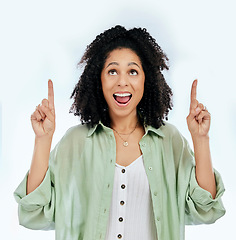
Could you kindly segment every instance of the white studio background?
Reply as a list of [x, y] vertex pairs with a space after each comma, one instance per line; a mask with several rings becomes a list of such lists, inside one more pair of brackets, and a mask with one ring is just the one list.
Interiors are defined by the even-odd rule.
[[17, 214], [17, 205], [13, 197], [13, 192], [25, 175], [30, 166], [34, 142], [34, 136], [30, 121], [30, 115], [43, 98], [47, 98], [47, 79], [52, 79], [54, 84], [56, 115], [56, 130], [53, 141], [53, 147], [58, 142], [68, 128], [79, 123], [79, 119], [68, 112], [72, 102], [70, 95], [80, 73], [76, 66], [88, 44], [100, 33], [114, 25], [119, 24], [128, 28], [137, 27], [145, 27], [157, 41], [166, 53], [170, 60], [170, 70], [164, 74], [174, 93], [174, 107], [169, 117], [169, 122], [174, 124], [191, 143], [190, 135], [187, 128], [186, 117], [188, 115], [191, 84], [196, 77], [199, 81], [197, 95], [199, 101], [206, 105], [212, 116], [212, 121], [210, 133], [212, 157], [214, 167], [221, 173], [226, 189], [223, 200], [227, 213], [213, 225], [186, 226], [186, 240], [211, 239], [219, 240], [228, 236], [232, 239], [234, 234], [236, 206], [233, 202], [236, 198], [236, 190], [233, 177], [236, 166], [234, 152], [236, 145], [235, 133], [236, 101], [235, 57], [236, 53], [235, 16], [236, 5], [233, 0], [211, 1], [162, 1], [154, 0], [138, 1], [130, 0], [110, 1], [106, 0], [94, 1], [49, 1], [15, 0], [13, 1], [1, 1], [0, 14], [1, 37], [0, 42], [0, 157], [0, 187], [1, 191], [0, 206], [0, 225], [1, 239], [19, 240], [34, 239], [54, 239], [54, 231], [35, 231], [19, 226]]

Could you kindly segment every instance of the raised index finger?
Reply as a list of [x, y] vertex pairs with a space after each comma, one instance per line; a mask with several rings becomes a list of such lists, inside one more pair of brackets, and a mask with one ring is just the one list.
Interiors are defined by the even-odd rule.
[[197, 92], [196, 88], [197, 90], [197, 79], [195, 79], [192, 85], [191, 92], [191, 103], [193, 103], [196, 99], [196, 93], [197, 95], [196, 91]]
[[49, 78], [48, 83], [48, 95], [49, 107], [50, 109], [54, 109], [54, 95], [53, 84], [51, 80]]

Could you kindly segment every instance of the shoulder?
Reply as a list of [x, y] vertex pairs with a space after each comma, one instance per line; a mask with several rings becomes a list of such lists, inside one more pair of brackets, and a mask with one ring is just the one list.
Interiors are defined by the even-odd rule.
[[183, 147], [187, 142], [185, 138], [181, 133], [176, 126], [170, 123], [166, 122], [164, 122], [165, 124], [160, 127], [161, 130], [164, 135], [163, 139], [164, 143], [174, 145], [177, 147]]
[[164, 122], [165, 125], [162, 125], [160, 128], [160, 129], [163, 133], [165, 136], [165, 138], [168, 138], [176, 136], [182, 136], [180, 132], [175, 125], [172, 124], [168, 122]]
[[165, 122], [165, 125], [161, 126], [161, 129], [164, 135], [165, 135], [163, 138], [163, 145], [164, 149], [168, 152], [172, 152], [174, 156], [178, 159], [179, 159], [179, 157], [183, 155], [183, 154], [187, 156], [186, 153], [191, 153], [192, 155], [192, 151], [187, 140], [180, 132], [177, 127], [172, 124]]
[[88, 127], [86, 124], [82, 125], [83, 124], [79, 124], [74, 126], [73, 126], [68, 129], [60, 140], [53, 149], [50, 154], [50, 165], [52, 170], [53, 168], [55, 172], [57, 167], [61, 168], [70, 166], [73, 159], [78, 159], [84, 151], [88, 132]]
[[83, 138], [87, 137], [88, 132], [89, 128], [87, 124], [81, 125], [83, 124], [80, 124], [73, 126], [67, 130], [64, 136], [62, 137], [68, 140], [76, 138]]
[[73, 126], [68, 129], [57, 145], [61, 148], [59, 149], [65, 149], [63, 148], [69, 149], [74, 146], [75, 146], [79, 147], [84, 145], [88, 132], [89, 128], [88, 128], [87, 124], [81, 125], [83, 124], [79, 124], [74, 126]]

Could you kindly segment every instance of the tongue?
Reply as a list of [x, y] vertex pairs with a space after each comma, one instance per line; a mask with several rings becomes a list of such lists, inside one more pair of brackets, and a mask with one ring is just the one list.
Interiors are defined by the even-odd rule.
[[119, 103], [125, 103], [129, 101], [130, 97], [129, 96], [123, 97], [121, 97], [117, 96], [116, 99]]

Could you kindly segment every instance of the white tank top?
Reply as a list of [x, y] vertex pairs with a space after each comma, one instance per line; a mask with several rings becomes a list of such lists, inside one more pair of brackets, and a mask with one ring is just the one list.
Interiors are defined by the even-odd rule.
[[154, 220], [153, 210], [151, 197], [150, 192], [149, 184], [143, 163], [143, 159], [142, 155], [129, 165], [125, 167], [120, 165], [116, 163], [114, 179], [114, 184], [108, 223], [106, 235], [105, 240], [114, 240], [118, 239], [125, 240], [157, 240], [156, 228]]

